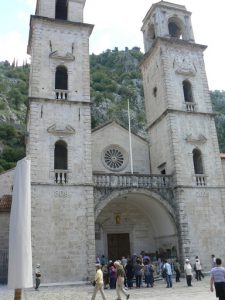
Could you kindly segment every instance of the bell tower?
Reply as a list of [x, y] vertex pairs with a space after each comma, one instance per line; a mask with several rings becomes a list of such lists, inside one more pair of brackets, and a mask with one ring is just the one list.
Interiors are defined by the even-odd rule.
[[[200, 253], [204, 265], [209, 267], [209, 253], [216, 253], [220, 256], [225, 256], [224, 250], [219, 241], [219, 236], [224, 235], [224, 226], [213, 230], [211, 234], [213, 224], [224, 223], [224, 206], [225, 201], [224, 182], [214, 119], [205, 69], [203, 53], [207, 46], [196, 43], [193, 32], [190, 13], [185, 6], [171, 3], [165, 1], [161, 1], [152, 5], [144, 19], [142, 29], [144, 39], [145, 55], [141, 65], [144, 87], [146, 113], [150, 143], [150, 151], [152, 174], [172, 174], [174, 178], [174, 190], [175, 200], [174, 207], [177, 217], [176, 221], [180, 248], [179, 253], [181, 259], [194, 257]], [[209, 240], [209, 236], [215, 237], [215, 245]]]
[[91, 149], [90, 83], [89, 74], [89, 39], [94, 25], [83, 23], [83, 11], [86, 0], [38, 0], [35, 15], [31, 16], [28, 49], [31, 59], [29, 94], [29, 103], [27, 125], [27, 154], [31, 159], [32, 201], [32, 235], [33, 257], [34, 264], [40, 263], [43, 275], [43, 282], [48, 283], [85, 281], [92, 275], [95, 258], [94, 229], [93, 187], [92, 182]]

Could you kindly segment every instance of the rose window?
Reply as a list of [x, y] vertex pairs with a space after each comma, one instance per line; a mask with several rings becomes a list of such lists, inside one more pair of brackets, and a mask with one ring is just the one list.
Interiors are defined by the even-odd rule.
[[105, 166], [107, 168], [113, 171], [118, 171], [124, 168], [126, 164], [125, 153], [125, 151], [118, 146], [114, 145], [116, 146], [111, 146], [106, 148], [103, 152], [102, 155], [102, 159]]

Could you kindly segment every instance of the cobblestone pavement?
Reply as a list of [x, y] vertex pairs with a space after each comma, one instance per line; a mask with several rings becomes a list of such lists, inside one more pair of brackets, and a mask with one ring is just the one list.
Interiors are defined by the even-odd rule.
[[[147, 288], [135, 289], [129, 290], [130, 294], [130, 300], [144, 300], [148, 299], [155, 300], [169, 300], [167, 299], [176, 300], [216, 300], [215, 293], [211, 293], [209, 290], [209, 277], [207, 277], [200, 282], [194, 281], [192, 287], [187, 287], [185, 279], [178, 283], [174, 283], [173, 288], [167, 289], [165, 283], [161, 281], [156, 283], [154, 288]], [[23, 292], [22, 300], [90, 300], [91, 298], [93, 288], [90, 286], [72, 286], [62, 287], [56, 286], [58, 287], [40, 287], [40, 291], [35, 291], [32, 289], [28, 289]], [[0, 300], [14, 300], [14, 293], [12, 290], [8, 290], [5, 286], [0, 286]], [[116, 300], [116, 290], [105, 290], [107, 300]], [[96, 300], [101, 300], [101, 295], [97, 293]], [[125, 300], [125, 298], [122, 294], [122, 300]]]

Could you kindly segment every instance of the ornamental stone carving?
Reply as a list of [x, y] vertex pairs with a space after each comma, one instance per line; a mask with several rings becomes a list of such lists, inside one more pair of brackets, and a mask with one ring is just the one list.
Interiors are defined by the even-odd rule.
[[200, 134], [197, 138], [192, 137], [192, 134], [189, 134], [185, 139], [186, 142], [192, 144], [196, 145], [200, 145], [206, 143], [207, 139], [204, 135]]
[[189, 57], [185, 57], [179, 56], [174, 59], [174, 63], [173, 63], [175, 71], [177, 74], [193, 76], [195, 76], [196, 72], [196, 69], [192, 61]]
[[72, 126], [68, 125], [64, 126], [66, 127], [61, 128], [59, 127], [55, 124], [51, 125], [51, 126], [47, 128], [47, 132], [50, 133], [55, 136], [66, 136], [70, 135], [75, 134], [75, 130]]
[[62, 60], [73, 61], [75, 60], [75, 56], [71, 53], [67, 52], [66, 54], [61, 54], [57, 51], [54, 51], [50, 53], [49, 56], [50, 58]]

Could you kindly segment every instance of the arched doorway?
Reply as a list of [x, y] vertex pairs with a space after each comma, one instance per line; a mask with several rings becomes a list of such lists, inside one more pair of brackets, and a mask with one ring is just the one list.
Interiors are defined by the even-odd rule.
[[100, 256], [103, 254], [110, 260], [121, 259], [122, 256], [129, 256], [135, 254], [139, 254], [143, 251], [153, 255], [159, 253], [168, 257], [173, 257], [178, 255], [178, 238], [177, 227], [175, 223], [175, 214], [169, 204], [159, 196], [153, 193], [147, 191], [125, 192], [119, 192], [117, 196], [114, 191], [114, 196], [111, 196], [102, 203], [96, 206], [96, 254]]

